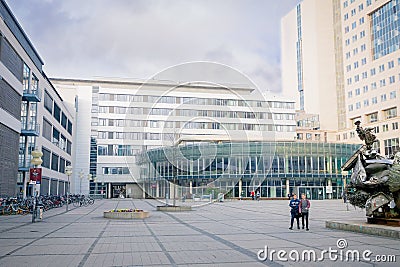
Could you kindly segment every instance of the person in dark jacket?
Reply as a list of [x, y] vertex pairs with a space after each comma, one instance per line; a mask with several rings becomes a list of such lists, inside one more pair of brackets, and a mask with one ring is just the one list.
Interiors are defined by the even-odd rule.
[[[306, 226], [306, 231], [309, 231], [309, 226], [308, 228], [309, 223], [308, 218], [309, 214], [310, 202], [306, 197], [306, 196], [304, 193], [301, 195], [302, 197], [300, 201], [299, 207], [299, 211], [301, 215], [302, 219], [302, 230]], [[304, 223], [306, 220], [306, 225]]]
[[295, 217], [297, 221], [297, 228], [300, 229], [299, 222], [299, 208], [300, 200], [298, 199], [296, 194], [293, 194], [293, 198], [290, 200], [289, 205], [291, 208], [291, 212], [290, 210], [291, 216], [291, 225], [289, 228], [291, 231], [293, 228], [293, 224]]

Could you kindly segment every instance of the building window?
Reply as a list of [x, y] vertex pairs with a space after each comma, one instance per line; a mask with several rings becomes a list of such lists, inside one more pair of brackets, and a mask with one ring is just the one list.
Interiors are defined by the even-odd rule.
[[55, 171], [58, 171], [59, 161], [59, 156], [56, 154], [52, 153], [51, 169]]
[[387, 100], [386, 95], [387, 94], [382, 94], [381, 97], [381, 102], [385, 102]]
[[370, 70], [371, 76], [374, 76], [376, 74], [376, 70], [377, 69], [373, 68]]
[[30, 69], [24, 62], [23, 69], [23, 87], [24, 91], [28, 92], [30, 88]]
[[356, 96], [360, 95], [360, 88], [356, 88], [358, 89], [355, 89], [355, 94]]
[[399, 138], [393, 138], [385, 140], [384, 139], [385, 155], [389, 157], [389, 156], [393, 155], [397, 152], [399, 151]]
[[363, 87], [363, 93], [367, 93], [368, 91], [368, 85], [364, 86]]
[[398, 130], [398, 122], [394, 122], [393, 124], [392, 122], [392, 130]]
[[373, 97], [371, 100], [372, 104], [377, 104], [377, 97]]
[[376, 82], [372, 82], [374, 83], [371, 83], [371, 89], [373, 90], [377, 88], [377, 86]]
[[392, 91], [391, 93], [390, 91], [390, 99], [395, 99], [396, 97], [396, 91]]
[[364, 101], [364, 107], [370, 106], [369, 105], [369, 100], [367, 99], [365, 100]]
[[61, 116], [61, 110], [58, 105], [54, 102], [54, 106], [53, 115], [55, 119], [59, 122], [60, 122]]
[[72, 135], [72, 122], [68, 120], [67, 126], [67, 130], [70, 135]]
[[356, 109], [360, 109], [361, 108], [361, 104], [362, 103], [358, 102], [356, 104]]
[[349, 111], [353, 111], [353, 104], [349, 104], [351, 105], [348, 105], [348, 109]]
[[42, 151], [43, 155], [42, 157], [43, 163], [42, 161], [42, 166], [46, 168], [50, 168], [51, 156], [51, 152], [47, 149], [44, 147], [42, 147]]
[[301, 133], [297, 133], [297, 139], [299, 140], [303, 140], [303, 134]]
[[385, 69], [385, 65], [383, 64], [379, 66], [379, 72], [383, 72]]
[[387, 132], [389, 129], [389, 128], [388, 124], [384, 124], [383, 126], [382, 124], [382, 130], [383, 132]]
[[42, 136], [47, 139], [47, 140], [52, 141], [52, 126], [50, 122], [48, 122], [44, 117], [43, 119], [43, 123]]
[[381, 7], [370, 14], [371, 20], [372, 46], [373, 56], [375, 60], [379, 58], [395, 51], [399, 49], [398, 28], [398, 21], [394, 19], [388, 19], [393, 17], [397, 18], [400, 7], [400, 1], [390, 1]]
[[367, 61], [366, 58], [362, 58], [361, 60], [361, 64], [364, 65], [368, 62]]
[[397, 117], [397, 107], [395, 107], [384, 111], [385, 114], [385, 118], [388, 119], [392, 118]]
[[352, 91], [351, 91], [349, 92], [348, 93], [348, 98], [352, 98]]
[[53, 134], [52, 143], [56, 145], [57, 147], [59, 144], [60, 136], [60, 132], [54, 127], [53, 128]]
[[366, 50], [366, 45], [364, 44], [361, 45], [361, 50], [362, 52]]
[[44, 96], [44, 106], [52, 115], [53, 105], [53, 100], [52, 98], [46, 90], [45, 89]]
[[385, 79], [381, 79], [383, 80], [380, 80], [380, 87], [382, 87], [386, 86], [386, 82]]
[[65, 159], [61, 157], [60, 156], [60, 161], [59, 172], [61, 173], [65, 173]]
[[370, 123], [372, 123], [378, 121], [378, 112], [375, 112], [367, 115], [368, 121]]
[[63, 113], [62, 112], [61, 119], [61, 124], [64, 129], [68, 128], [67, 127], [67, 116]]
[[388, 62], [388, 69], [390, 69], [394, 67], [394, 61], [392, 60]]

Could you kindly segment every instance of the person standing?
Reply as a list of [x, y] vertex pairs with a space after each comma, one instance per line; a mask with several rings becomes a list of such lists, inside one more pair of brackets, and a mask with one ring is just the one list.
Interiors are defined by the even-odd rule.
[[297, 221], [297, 228], [300, 229], [299, 222], [299, 209], [300, 201], [297, 197], [297, 194], [293, 194], [293, 196], [289, 203], [289, 205], [291, 209], [290, 211], [291, 215], [291, 225], [289, 228], [291, 231], [293, 228], [293, 224], [295, 217]]
[[[307, 199], [305, 194], [303, 193], [301, 196], [301, 198], [299, 206], [299, 211], [301, 215], [302, 219], [302, 229], [304, 229], [306, 225], [306, 232], [307, 231], [309, 231], [309, 220], [308, 222], [309, 215], [310, 201]], [[306, 222], [306, 224], [303, 223]]]

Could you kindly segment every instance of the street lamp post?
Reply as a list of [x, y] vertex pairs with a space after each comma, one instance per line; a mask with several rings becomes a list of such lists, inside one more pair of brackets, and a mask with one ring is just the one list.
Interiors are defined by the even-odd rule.
[[68, 212], [68, 205], [69, 197], [69, 193], [70, 185], [69, 187], [70, 179], [70, 175], [72, 175], [72, 167], [73, 166], [69, 165], [67, 166], [66, 167], [65, 174], [66, 174], [68, 178], [67, 188], [66, 197], [67, 195], [66, 204], [66, 212]]
[[84, 176], [84, 173], [82, 169], [79, 173], [80, 183], [80, 189], [79, 187], [80, 191], [79, 189], [80, 195], [82, 195], [81, 187], [82, 185], [82, 180]]
[[88, 195], [90, 195], [90, 183], [92, 179], [92, 174], [89, 173], [87, 176], [88, 182], [89, 180], [88, 185], [89, 183]]

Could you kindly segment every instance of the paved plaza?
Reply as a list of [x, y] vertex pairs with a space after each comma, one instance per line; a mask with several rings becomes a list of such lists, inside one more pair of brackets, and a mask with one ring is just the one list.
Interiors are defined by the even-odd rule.
[[[310, 231], [300, 230], [289, 230], [289, 209], [287, 200], [261, 201], [227, 201], [195, 208], [191, 211], [170, 213], [156, 211], [156, 206], [161, 204], [154, 200], [116, 199], [118, 200], [98, 200], [93, 206], [74, 208], [66, 213], [64, 207], [45, 212], [43, 220], [32, 225], [30, 216], [0, 216], [0, 266], [168, 266], [339, 266], [399, 266], [400, 258], [400, 240], [349, 232], [334, 230], [325, 228], [325, 221], [333, 219], [338, 220], [358, 219], [365, 220], [364, 211], [350, 206], [348, 211], [345, 204], [339, 200], [312, 201], [310, 216]], [[103, 211], [115, 208], [136, 208], [151, 211], [150, 217], [143, 220], [111, 220], [102, 218]], [[346, 262], [344, 256], [348, 250], [357, 250], [360, 254], [360, 262]], [[315, 251], [317, 260], [322, 255], [323, 260], [316, 262], [301, 259], [303, 251]], [[395, 255], [396, 262], [376, 263], [376, 255], [386, 256]], [[342, 251], [343, 258], [341, 261], [339, 251], [336, 255], [321, 252], [330, 249]], [[278, 259], [277, 253], [272, 253], [272, 260], [269, 256], [273, 250], [287, 252]], [[365, 250], [370, 250], [372, 254], [367, 253], [364, 260], [361, 255]], [[294, 251], [298, 251], [300, 260], [295, 263], [296, 255]], [[340, 238], [343, 248], [339, 250], [337, 242]], [[335, 255], [339, 257], [336, 261], [329, 259]], [[268, 258], [264, 253], [266, 246]]]

